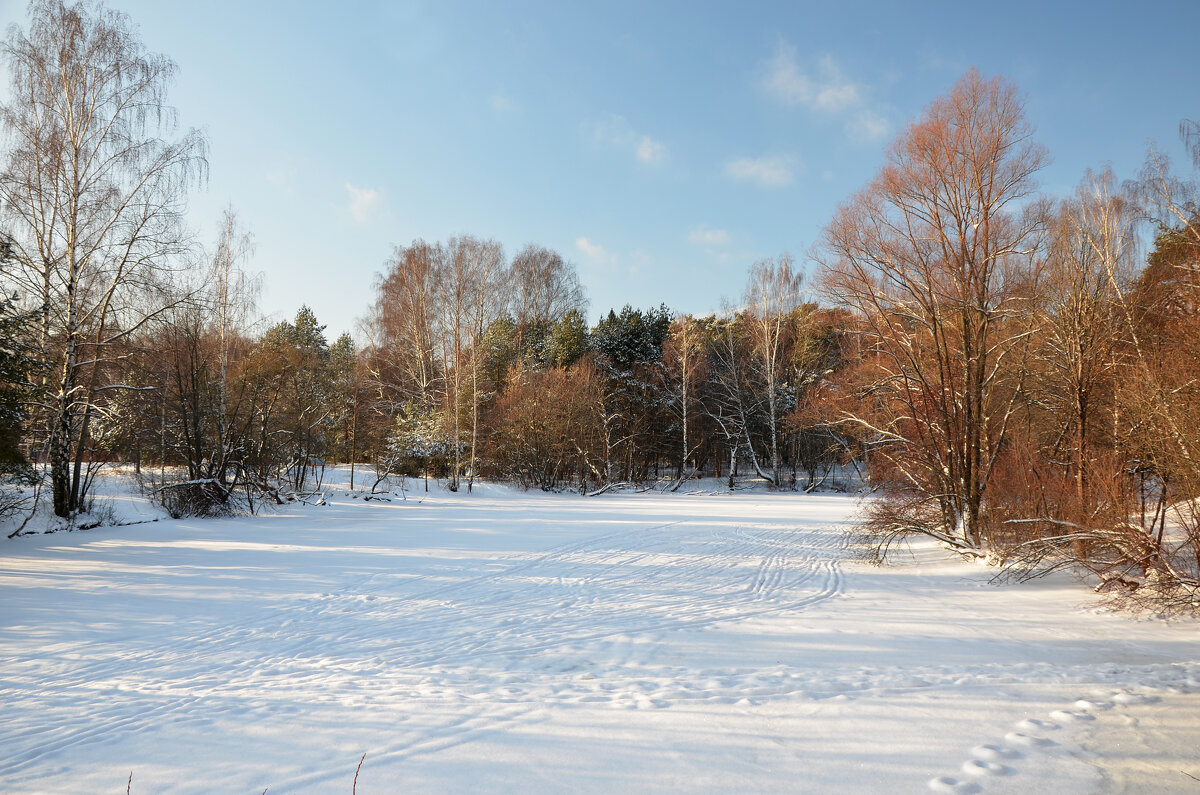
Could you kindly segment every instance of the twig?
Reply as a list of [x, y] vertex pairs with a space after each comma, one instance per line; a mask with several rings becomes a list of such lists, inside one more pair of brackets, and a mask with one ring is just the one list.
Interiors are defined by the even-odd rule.
[[131, 789], [131, 785], [133, 772], [131, 769], [127, 783], [126, 795], [130, 795]]
[[352, 785], [352, 795], [356, 795], [356, 787], [358, 775], [364, 760], [365, 760], [366, 752], [364, 752], [356, 769]]
[[1184, 775], [1196, 781], [1200, 781], [1200, 778], [1198, 778], [1186, 772], [1181, 770], [1180, 772]]

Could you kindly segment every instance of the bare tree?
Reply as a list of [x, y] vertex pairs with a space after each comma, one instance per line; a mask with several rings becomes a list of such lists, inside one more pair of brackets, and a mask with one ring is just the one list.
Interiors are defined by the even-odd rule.
[[495, 385], [485, 384], [486, 378], [481, 379], [485, 369], [486, 351], [484, 344], [485, 331], [508, 304], [505, 289], [508, 282], [503, 250], [497, 242], [490, 240], [479, 244], [471, 260], [471, 279], [472, 283], [471, 301], [468, 311], [467, 340], [470, 350], [471, 410], [471, 457], [468, 473], [468, 494], [472, 491], [479, 464], [479, 444], [480, 412], [486, 391], [491, 394]]
[[1088, 491], [1092, 461], [1091, 442], [1098, 429], [1097, 405], [1102, 390], [1110, 385], [1116, 369], [1115, 350], [1124, 336], [1120, 323], [1119, 298], [1131, 283], [1136, 245], [1133, 207], [1121, 197], [1112, 171], [1088, 174], [1073, 199], [1065, 204], [1055, 221], [1041, 295], [1046, 302], [1046, 317], [1039, 345], [1040, 358], [1050, 367], [1050, 384], [1043, 397], [1064, 430], [1058, 448], [1069, 451], [1077, 506], [1082, 511], [1089, 502]]
[[1029, 298], [1036, 285], [1034, 255], [1039, 247], [1040, 217], [1037, 206], [1022, 206], [1034, 193], [1034, 176], [1046, 159], [1044, 149], [1031, 141], [1032, 132], [1015, 87], [1001, 78], [985, 79], [972, 69], [945, 95], [937, 99], [890, 147], [886, 164], [876, 178], [840, 208], [826, 231], [825, 292], [858, 315], [874, 358], [873, 378], [863, 384], [861, 405], [847, 414], [845, 420], [869, 430], [877, 440], [872, 460], [877, 475], [890, 486], [888, 498], [875, 503], [867, 523], [883, 547], [904, 533], [924, 533], [965, 551], [986, 546], [986, 492], [1016, 409], [1033, 328]]
[[512, 308], [518, 331], [532, 323], [552, 323], [559, 320], [572, 310], [582, 310], [585, 305], [584, 293], [574, 267], [555, 251], [534, 245], [528, 245], [514, 257], [509, 270], [512, 298]]
[[231, 352], [236, 341], [243, 340], [255, 309], [259, 285], [258, 278], [248, 273], [241, 267], [253, 248], [250, 234], [240, 227], [237, 217], [231, 208], [224, 212], [211, 265], [210, 298], [217, 326], [219, 375], [216, 432], [216, 450], [212, 458], [214, 462], [214, 473], [222, 485], [227, 484], [228, 468], [235, 451], [234, 425], [229, 406]]
[[464, 385], [471, 385], [470, 421], [472, 462], [469, 489], [474, 479], [474, 458], [477, 451], [480, 369], [484, 366], [481, 357], [469, 355], [480, 341], [495, 309], [503, 304], [496, 301], [497, 280], [504, 263], [502, 247], [494, 241], [482, 241], [470, 236], [450, 238], [445, 248], [437, 278], [440, 312], [439, 316], [442, 353], [442, 363], [447, 391], [448, 419], [453, 440], [452, 453], [453, 463], [450, 488], [457, 491], [462, 470], [462, 451], [465, 443], [462, 418]]
[[[1118, 527], [1103, 537], [1116, 539], [1117, 562], [1150, 574], [1154, 587], [1145, 590], [1155, 599], [1193, 610], [1200, 587], [1200, 181], [1176, 177], [1165, 155], [1152, 149], [1138, 178], [1128, 187], [1157, 234], [1146, 267], [1131, 290], [1117, 289], [1129, 360], [1117, 402], [1126, 419], [1122, 442], [1141, 471], [1149, 471], [1159, 494], [1148, 526], [1143, 506], [1141, 526]], [[1200, 133], [1194, 121], [1181, 124], [1181, 133], [1196, 166], [1200, 170]], [[1167, 533], [1168, 513], [1174, 527]]]
[[182, 222], [184, 196], [192, 180], [203, 173], [205, 145], [200, 133], [191, 130], [175, 141], [162, 137], [173, 128], [173, 114], [164, 97], [176, 70], [172, 61], [144, 49], [126, 15], [98, 6], [43, 0], [32, 5], [29, 29], [12, 28], [2, 50], [11, 75], [10, 98], [0, 111], [10, 146], [0, 179], [5, 218], [15, 237], [19, 278], [29, 299], [40, 304], [43, 354], [58, 361], [44, 409], [55, 514], [66, 518], [82, 503], [80, 467], [91, 421], [100, 407], [99, 396], [126, 387], [110, 365], [119, 344], [168, 304], [164, 287], [189, 246]]
[[705, 412], [720, 431], [728, 447], [729, 457], [728, 484], [733, 487], [739, 452], [744, 450], [756, 474], [765, 480], [772, 480], [764, 470], [753, 445], [752, 431], [753, 417], [760, 411], [759, 400], [763, 396], [750, 385], [753, 380], [750, 370], [751, 356], [748, 349], [746, 322], [744, 314], [734, 314], [731, 309], [729, 317], [712, 320], [708, 330], [708, 354], [710, 361], [711, 396], [704, 406]]
[[803, 274], [794, 270], [792, 258], [784, 253], [777, 261], [763, 259], [752, 267], [744, 298], [746, 305], [745, 311], [751, 335], [754, 358], [758, 366], [765, 395], [766, 416], [771, 466], [769, 479], [776, 488], [783, 486], [781, 451], [783, 381], [787, 374], [785, 360], [794, 310], [801, 305], [800, 292]]
[[689, 436], [690, 425], [694, 422], [695, 411], [694, 407], [697, 401], [698, 383], [707, 373], [703, 354], [705, 338], [703, 324], [692, 316], [679, 316], [672, 324], [671, 332], [664, 344], [665, 387], [671, 391], [670, 406], [679, 422], [680, 432], [679, 464], [675, 489], [679, 488], [690, 468], [689, 462], [698, 447], [695, 438]]
[[432, 410], [439, 381], [435, 352], [435, 328], [439, 311], [437, 301], [439, 270], [445, 255], [442, 247], [417, 240], [407, 247], [397, 246], [375, 285], [376, 297], [363, 324], [363, 330], [369, 342], [368, 366], [376, 393], [376, 408], [390, 419], [405, 405], [413, 401], [424, 410]]

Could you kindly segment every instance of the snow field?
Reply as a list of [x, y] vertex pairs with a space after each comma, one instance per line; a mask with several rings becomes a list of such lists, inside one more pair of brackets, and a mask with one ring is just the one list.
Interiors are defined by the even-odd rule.
[[429, 791], [476, 792], [746, 791], [767, 792], [1095, 792], [1155, 784], [1155, 791], [1188, 791], [1200, 765], [1200, 640], [1195, 623], [1136, 620], [1098, 610], [1088, 591], [1064, 579], [1000, 589], [986, 584], [989, 572], [924, 545], [889, 568], [869, 568], [851, 559], [843, 532], [855, 504], [845, 497], [800, 495], [540, 495], [483, 485], [474, 495], [410, 492], [408, 501], [367, 502], [339, 493], [324, 507], [292, 506], [276, 515], [217, 520], [172, 521], [17, 539], [0, 556], [0, 789], [6, 792], [119, 792], [133, 770], [133, 792], [346, 792], [364, 750], [357, 792]]

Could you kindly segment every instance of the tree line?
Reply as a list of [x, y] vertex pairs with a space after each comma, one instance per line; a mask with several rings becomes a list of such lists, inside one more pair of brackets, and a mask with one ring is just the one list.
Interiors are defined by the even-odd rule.
[[[469, 491], [480, 477], [592, 494], [620, 485], [655, 482], [676, 489], [692, 477], [754, 478], [776, 489], [810, 489], [851, 480], [872, 490], [862, 524], [879, 556], [914, 533], [1001, 563], [1020, 577], [1082, 564], [1115, 587], [1194, 601], [1200, 577], [1200, 218], [1195, 174], [1183, 178], [1154, 150], [1140, 174], [1122, 183], [1108, 170], [1085, 174], [1075, 193], [1058, 199], [1039, 193], [1036, 180], [1049, 155], [1036, 141], [1015, 85], [970, 71], [896, 137], [877, 176], [838, 207], [805, 269], [784, 254], [751, 265], [738, 303], [707, 317], [676, 313], [664, 306], [613, 308], [590, 325], [579, 274], [559, 253], [531, 244], [509, 257], [498, 242], [467, 235], [397, 246], [374, 284], [356, 340], [345, 334], [331, 343], [307, 306], [288, 321], [265, 325], [257, 314], [250, 239], [231, 210], [207, 251], [186, 231], [186, 194], [207, 172], [206, 142], [197, 131], [177, 132], [166, 96], [175, 65], [141, 45], [127, 17], [99, 6], [43, 0], [3, 44], [13, 90], [0, 112], [7, 143], [0, 180], [4, 301], [0, 301], [0, 465], [8, 496], [44, 480], [54, 513], [66, 519], [87, 508], [94, 473], [108, 461], [132, 462], [173, 512], [207, 512], [309, 494], [327, 462], [352, 462], [364, 487], [405, 476]], [[1185, 120], [1180, 134], [1200, 170], [1200, 126]]]
[[583, 295], [575, 270], [554, 251], [529, 245], [507, 264], [498, 243], [462, 236], [438, 245], [419, 241], [397, 248], [375, 286], [375, 298], [367, 314], [358, 381], [361, 433], [370, 438], [380, 468], [409, 475], [446, 477], [452, 490], [482, 475], [545, 489], [576, 488], [588, 494], [617, 484], [672, 479], [677, 483], [702, 472], [728, 477], [749, 472], [779, 488], [820, 484], [841, 461], [852, 465], [853, 442], [824, 420], [805, 421], [802, 410], [828, 375], [838, 369], [846, 340], [840, 312], [823, 310], [803, 297], [800, 274], [787, 256], [754, 265], [741, 307], [710, 317], [679, 316], [664, 307], [612, 309], [590, 328], [584, 319]]

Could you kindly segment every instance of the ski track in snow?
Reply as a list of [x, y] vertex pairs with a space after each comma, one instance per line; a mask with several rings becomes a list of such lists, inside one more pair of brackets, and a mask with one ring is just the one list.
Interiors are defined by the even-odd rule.
[[[561, 700], [639, 708], [666, 706], [663, 696], [710, 698], [709, 685], [699, 690], [671, 671], [672, 688], [640, 677], [618, 684], [571, 677], [573, 671], [590, 669], [589, 650], [611, 663], [614, 649], [619, 669], [635, 663], [635, 646], [649, 646], [669, 632], [814, 606], [840, 593], [843, 535], [836, 527], [815, 535], [784, 526], [752, 525], [693, 531], [682, 521], [597, 536], [565, 544], [494, 573], [399, 594], [384, 572], [303, 605], [258, 615], [266, 624], [213, 627], [135, 652], [126, 649], [77, 666], [60, 660], [52, 679], [39, 659], [3, 659], [4, 668], [28, 671], [28, 677], [7, 676], [0, 694], [7, 706], [48, 717], [41, 731], [0, 732], [0, 747], [6, 748], [0, 779], [37, 769], [45, 760], [79, 745], [125, 732], [145, 732], [162, 721], [197, 721], [244, 708], [248, 718], [274, 700], [309, 702], [345, 701], [364, 685], [406, 699], [457, 699], [509, 705]], [[445, 733], [453, 737], [521, 713], [511, 708], [446, 727]], [[372, 758], [411, 753], [446, 740], [425, 734], [422, 741], [402, 741]], [[737, 681], [717, 682], [730, 692], [725, 701], [739, 700]], [[96, 693], [119, 696], [97, 710]], [[271, 637], [271, 655], [261, 655], [263, 635]], [[145, 705], [132, 710], [128, 701], [140, 695]]]

